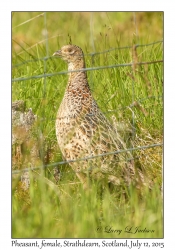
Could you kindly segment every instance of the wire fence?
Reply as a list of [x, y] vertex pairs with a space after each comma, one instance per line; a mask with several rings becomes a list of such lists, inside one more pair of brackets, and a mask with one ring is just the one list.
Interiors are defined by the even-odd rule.
[[[13, 169], [12, 174], [18, 174], [22, 172], [26, 172], [39, 169], [44, 169], [48, 167], [57, 167], [59, 165], [69, 164], [69, 163], [85, 161], [92, 159], [99, 158], [103, 156], [106, 156], [116, 154], [124, 153], [129, 151], [142, 150], [143, 150], [156, 147], [162, 147], [163, 145], [163, 143], [157, 143], [159, 144], [154, 144], [146, 146], [143, 146], [135, 148], [129, 148], [124, 150], [120, 150], [106, 153], [100, 154], [93, 156], [92, 156], [81, 158], [74, 160], [62, 161], [56, 162], [49, 164], [41, 166], [36, 167], [32, 167], [19, 170], [14, 170]], [[129, 161], [134, 159], [136, 158], [129, 158], [131, 159], [126, 159]], [[78, 171], [77, 173], [81, 172], [82, 171]]]
[[[95, 67], [90, 67], [79, 70], [68, 71], [64, 71], [51, 73], [45, 73], [38, 75], [34, 75], [27, 77], [12, 78], [12, 82], [20, 82], [35, 79], [44, 79], [43, 84], [43, 99], [46, 95], [46, 88], [47, 78], [50, 77], [67, 74], [71, 72], [88, 71], [94, 71], [113, 68], [126, 67], [132, 67], [133, 69], [138, 65], [158, 64], [163, 63], [163, 60], [158, 60], [138, 62], [137, 59], [135, 60], [133, 55], [133, 61], [129, 63], [115, 64], [111, 65], [107, 65]], [[18, 174], [22, 172], [25, 172], [38, 169], [44, 169], [48, 167], [55, 167], [59, 165], [68, 164], [74, 162], [88, 161], [88, 160], [114, 154], [119, 154], [124, 153], [129, 151], [131, 152], [139, 150], [143, 150], [157, 147], [161, 147], [164, 145], [161, 143], [154, 143], [156, 144], [145, 145], [138, 147], [134, 147], [116, 151], [109, 152], [102, 154], [98, 154], [98, 155], [81, 158], [75, 160], [61, 161], [48, 164], [44, 164], [40, 166], [33, 166], [19, 170], [13, 170], [11, 174]], [[21, 63], [16, 64], [12, 65], [12, 69], [19, 68], [34, 62], [40, 61], [44, 61], [44, 66], [43, 71], [46, 72], [47, 70], [47, 61], [53, 57], [49, 55], [48, 43], [49, 39], [47, 29], [47, 18], [46, 13], [42, 13], [34, 18], [43, 17], [44, 19], [44, 24], [46, 32], [45, 33], [45, 39], [41, 42], [45, 42], [46, 52], [46, 56], [42, 58], [34, 58], [31, 60], [27, 60]], [[142, 47], [147, 47], [157, 45], [163, 45], [163, 40], [151, 43], [147, 44], [137, 44], [133, 46], [128, 46], [111, 48], [107, 50], [85, 54], [85, 57], [92, 57], [92, 66], [93, 64], [93, 58], [94, 56], [119, 50], [132, 49], [136, 52], [137, 48]], [[116, 112], [119, 110], [127, 108], [131, 108], [138, 103], [143, 102], [149, 99], [163, 99], [163, 95], [151, 96], [135, 100], [134, 88], [134, 79], [132, 85], [132, 91], [133, 95], [132, 100], [133, 101], [130, 106], [120, 107], [114, 110], [109, 110], [103, 113]], [[132, 126], [135, 131], [135, 118], [133, 113], [132, 122]], [[15, 28], [25, 24], [27, 21], [26, 21], [14, 27]], [[46, 119], [44, 113], [41, 119], [42, 120]], [[33, 18], [28, 21], [35, 20]], [[132, 159], [127, 159], [130, 160]]]
[[[162, 44], [163, 42], [163, 40], [162, 40], [147, 44], [137, 44], [133, 46], [131, 46], [117, 47], [106, 50], [99, 52], [95, 52], [87, 54], [84, 54], [85, 57], [91, 57], [93, 56], [102, 54], [111, 52], [112, 51], [128, 49], [142, 47], [147, 47], [152, 46], [156, 44]], [[38, 58], [30, 60], [25, 60], [27, 61], [18, 64], [12, 65], [12, 68], [14, 68], [22, 66], [29, 63], [40, 61], [45, 61], [51, 58], [53, 58], [53, 56], [47, 56], [43, 58]], [[122, 67], [123, 65], [124, 64], [120, 64], [116, 66], [118, 67]], [[68, 71], [64, 72], [60, 72], [60, 74], [66, 74]], [[92, 70], [94, 69], [90, 69], [86, 68], [85, 71]], [[46, 40], [45, 38], [42, 42], [46, 41], [48, 42], [47, 38]], [[159, 62], [163, 62], [163, 60], [159, 60], [161, 61], [156, 61]], [[129, 64], [125, 66], [133, 66]], [[17, 81], [16, 79], [12, 79], [13, 81]], [[98, 68], [101, 69], [101, 67]], [[55, 37], [54, 35], [53, 37]], [[111, 67], [113, 67], [112, 65]]]
[[[92, 68], [87, 68], [79, 70], [75, 70], [60, 72], [45, 74], [33, 76], [28, 77], [24, 77], [12, 79], [12, 82], [20, 81], [24, 81], [33, 79], [42, 78], [51, 77], [53, 76], [67, 74], [73, 72], [91, 71], [106, 69], [120, 67], [125, 67], [129, 66], [132, 67], [133, 65], [133, 63], [125, 63], [127, 64], [121, 64], [105, 66], [94, 67]], [[161, 63], [164, 61], [162, 60], [156, 60], [158, 61], [154, 61], [148, 62], [150, 61], [144, 62], [142, 62], [134, 63], [136, 65], [145, 65], [150, 64]]]

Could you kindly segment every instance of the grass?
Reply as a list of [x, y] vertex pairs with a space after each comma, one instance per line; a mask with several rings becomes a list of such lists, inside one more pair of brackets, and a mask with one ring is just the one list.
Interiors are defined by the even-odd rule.
[[[163, 237], [163, 207], [160, 189], [162, 178], [162, 147], [157, 147], [144, 150], [139, 150], [135, 152], [143, 167], [154, 184], [154, 188], [150, 191], [146, 186], [140, 191], [133, 187], [110, 191], [105, 189], [101, 200], [99, 196], [97, 184], [93, 184], [90, 192], [85, 192], [74, 174], [68, 165], [60, 165], [61, 179], [57, 186], [54, 182], [52, 166], [43, 171], [35, 173], [37, 180], [31, 175], [31, 185], [29, 191], [24, 191], [17, 180], [13, 178], [12, 187], [12, 237], [17, 238], [159, 238]], [[131, 49], [114, 50], [110, 52], [93, 56], [93, 60], [89, 53], [93, 51], [98, 52], [117, 47], [130, 46], [136, 43], [147, 44], [156, 41], [162, 40], [162, 12], [139, 12], [134, 14], [129, 12], [125, 13], [118, 13], [112, 12], [108, 13], [56, 12], [47, 12], [48, 46], [48, 55], [50, 56], [63, 45], [69, 43], [69, 41], [82, 47], [85, 53], [87, 67], [95, 67], [107, 65], [130, 63], [134, 59], [139, 62], [162, 60], [163, 56], [162, 44], [158, 43], [150, 46], [138, 47], [135, 52]], [[121, 131], [127, 141], [128, 135], [134, 139], [134, 147], [161, 143], [163, 135], [163, 105], [162, 101], [163, 89], [163, 70], [162, 63], [139, 65], [134, 69], [130, 67], [121, 67], [92, 71], [88, 71], [89, 84], [100, 107], [113, 124], [116, 120], [121, 126]], [[67, 75], [57, 75], [52, 77], [31, 79], [23, 81], [12, 82], [12, 100], [25, 100], [28, 108], [32, 108], [33, 112], [40, 118], [37, 127], [41, 130], [44, 137], [43, 156], [45, 164], [62, 161], [61, 154], [58, 147], [55, 134], [55, 116], [63, 96], [67, 80]], [[40, 16], [12, 30], [13, 45], [12, 50], [13, 54], [12, 59], [13, 66], [21, 64], [17, 67], [13, 67], [12, 78], [27, 77], [68, 70], [66, 64], [59, 59], [50, 57], [46, 60], [39, 60], [47, 55], [45, 42], [37, 43], [44, 39], [45, 28], [44, 23], [44, 16]], [[40, 14], [36, 12], [13, 12], [12, 17], [12, 28]], [[153, 28], [150, 34], [150, 24]], [[89, 41], [86, 37], [92, 37]], [[94, 25], [90, 25], [90, 20]], [[136, 21], [134, 25], [134, 16]]]

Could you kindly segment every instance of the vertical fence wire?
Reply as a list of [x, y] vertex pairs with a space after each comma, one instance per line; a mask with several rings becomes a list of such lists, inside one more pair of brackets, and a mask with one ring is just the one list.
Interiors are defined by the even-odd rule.
[[[94, 67], [94, 63], [95, 49], [94, 38], [93, 33], [94, 23], [93, 14], [95, 13], [91, 12], [90, 19], [90, 42], [92, 50], [91, 55], [91, 67]], [[99, 199], [100, 204], [99, 205], [100, 212], [99, 221], [98, 221], [100, 229], [102, 227], [103, 217], [103, 192], [102, 185], [99, 189], [98, 197]], [[93, 87], [92, 91], [94, 88], [94, 71], [91, 71], [90, 74], [90, 78], [91, 86]], [[92, 116], [95, 113], [94, 110]], [[92, 131], [91, 133], [91, 134], [93, 138]], [[91, 166], [92, 168], [94, 167], [92, 166]], [[91, 125], [92, 127], [92, 122]], [[93, 157], [92, 153], [91, 154]], [[93, 132], [93, 129], [92, 130]]]
[[[43, 88], [43, 97], [42, 101], [45, 106], [46, 104], [46, 93], [47, 77], [45, 75], [47, 72], [47, 59], [49, 55], [48, 40], [47, 22], [47, 14], [48, 13], [44, 12], [44, 17], [43, 15], [44, 22], [44, 26], [43, 33], [45, 41], [46, 55], [46, 57], [44, 59], [44, 71]], [[41, 155], [44, 171], [45, 169], [45, 173], [46, 175], [45, 160], [44, 162], [45, 149], [44, 140], [42, 140], [42, 146], [41, 144], [42, 150], [41, 148], [42, 152]], [[45, 109], [42, 109], [42, 120], [43, 118], [42, 130], [44, 129], [43, 126], [45, 118]]]
[[[94, 57], [95, 47], [94, 43], [93, 30], [93, 23], [94, 25], [93, 20], [94, 22], [93, 17], [93, 12], [91, 12], [90, 17], [90, 26], [89, 24], [90, 30], [90, 42], [92, 50], [91, 63], [91, 67], [94, 67]], [[91, 114], [89, 114], [90, 122], [91, 127], [90, 125], [91, 135], [90, 140], [91, 156], [93, 156], [92, 152], [93, 152], [91, 145], [93, 144], [91, 142], [92, 138], [92, 130], [93, 132], [92, 125]], [[90, 72], [90, 80], [92, 88], [93, 91], [94, 87], [94, 72], [92, 72], [94, 71]], [[93, 168], [92, 164], [93, 164], [91, 160], [89, 166], [90, 168], [88, 169], [92, 169]], [[94, 113], [93, 110], [92, 112]]]

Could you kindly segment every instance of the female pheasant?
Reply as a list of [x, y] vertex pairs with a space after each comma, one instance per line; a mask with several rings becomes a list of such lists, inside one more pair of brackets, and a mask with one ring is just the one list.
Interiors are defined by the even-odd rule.
[[[138, 179], [134, 165], [133, 158], [130, 152], [126, 151], [123, 153], [116, 153], [117, 150], [126, 149], [126, 147], [119, 134], [112, 126], [108, 120], [101, 111], [93, 97], [89, 86], [85, 69], [85, 62], [83, 52], [81, 48], [75, 45], [66, 45], [52, 55], [58, 56], [68, 63], [69, 78], [63, 99], [59, 108], [56, 119], [56, 135], [60, 149], [64, 158], [69, 161], [74, 161], [69, 163], [72, 168], [75, 172], [85, 188], [89, 187], [89, 180], [94, 179], [106, 180], [115, 185], [119, 185], [123, 181], [129, 184]], [[99, 154], [102, 155], [98, 157]]]

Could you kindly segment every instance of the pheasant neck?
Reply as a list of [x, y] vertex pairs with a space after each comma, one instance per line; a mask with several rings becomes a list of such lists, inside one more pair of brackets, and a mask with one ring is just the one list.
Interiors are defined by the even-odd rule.
[[85, 63], [83, 59], [82, 58], [78, 58], [78, 59], [75, 60], [77, 61], [69, 62], [68, 65], [68, 69], [69, 71], [83, 69], [81, 68], [85, 68]]
[[87, 76], [86, 71], [81, 71], [81, 69], [85, 70], [85, 64], [83, 59], [82, 61], [82, 57], [81, 59], [76, 61], [77, 62], [70, 62], [68, 65], [68, 71], [70, 71], [79, 70], [76, 72], [69, 72], [69, 78], [68, 85], [70, 89], [70, 87], [73, 88], [80, 87], [80, 85], [88, 85], [87, 80]]

